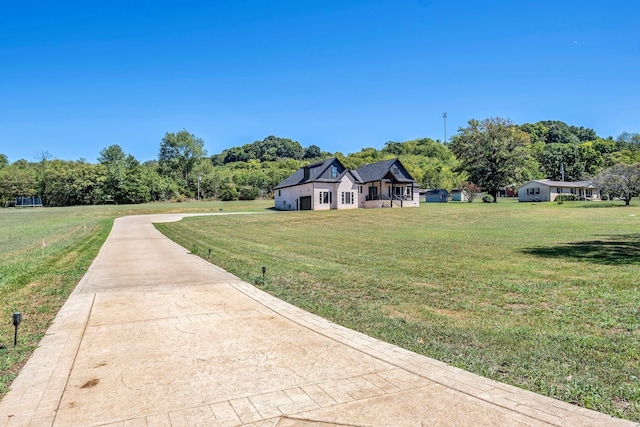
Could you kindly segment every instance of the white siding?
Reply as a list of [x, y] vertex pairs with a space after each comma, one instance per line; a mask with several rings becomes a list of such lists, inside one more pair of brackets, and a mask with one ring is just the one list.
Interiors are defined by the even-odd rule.
[[336, 200], [337, 204], [337, 209], [357, 209], [359, 206], [358, 202], [359, 198], [359, 186], [355, 182], [350, 174], [346, 174], [342, 179], [342, 181], [338, 184], [336, 192], [337, 198]]
[[548, 185], [540, 182], [532, 181], [518, 188], [518, 200], [521, 202], [531, 202], [550, 201], [550, 189]]
[[[336, 209], [336, 192], [335, 183], [320, 183], [316, 182], [314, 186], [313, 210], [325, 210]], [[324, 196], [325, 193], [328, 193], [328, 196]]]
[[558, 195], [565, 194], [574, 194], [582, 200], [600, 200], [600, 194], [599, 189], [586, 187], [575, 184], [567, 183], [568, 184], [553, 182], [549, 183], [538, 181], [531, 181], [518, 188], [518, 199], [520, 202], [543, 201], [554, 201]]
[[[300, 210], [299, 201], [300, 197], [313, 196], [313, 184], [304, 184], [302, 185], [294, 186], [275, 190], [274, 203], [277, 210]], [[314, 201], [312, 197], [312, 210], [314, 207]]]

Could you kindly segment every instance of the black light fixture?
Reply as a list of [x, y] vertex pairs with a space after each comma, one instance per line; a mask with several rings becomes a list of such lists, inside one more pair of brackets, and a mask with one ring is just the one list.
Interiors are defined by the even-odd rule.
[[207, 260], [209, 260], [211, 256], [212, 250], [210, 247], [208, 250], [208, 253]]
[[22, 314], [19, 312], [14, 312], [13, 315], [13, 324], [15, 328], [14, 339], [14, 348], [17, 344], [18, 327], [21, 322], [22, 318]]
[[263, 281], [264, 283], [267, 268], [266, 266], [262, 266]]

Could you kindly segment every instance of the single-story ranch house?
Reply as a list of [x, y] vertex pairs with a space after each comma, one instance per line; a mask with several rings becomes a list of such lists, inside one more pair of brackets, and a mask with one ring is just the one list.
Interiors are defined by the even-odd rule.
[[356, 170], [346, 169], [336, 157], [302, 167], [274, 188], [275, 208], [281, 210], [318, 210], [387, 207], [407, 207], [419, 205], [419, 186], [398, 159], [393, 159], [363, 166]]
[[575, 194], [582, 200], [600, 200], [600, 191], [592, 181], [579, 181], [575, 182], [553, 181], [546, 179], [542, 180], [535, 180], [527, 182], [518, 188], [518, 199], [520, 202], [543, 201], [555, 201], [556, 197], [560, 195]]

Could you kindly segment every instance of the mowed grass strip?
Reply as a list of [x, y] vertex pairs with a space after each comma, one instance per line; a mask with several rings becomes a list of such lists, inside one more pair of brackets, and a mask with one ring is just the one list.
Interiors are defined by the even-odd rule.
[[[97, 206], [62, 208], [0, 209], [0, 399], [7, 391], [12, 381], [36, 347], [62, 305], [88, 268], [107, 237], [115, 218], [120, 216], [151, 213], [261, 211], [272, 205], [272, 201], [228, 202], [157, 203], [142, 205]], [[12, 314], [16, 310], [24, 316], [18, 332], [18, 345], [13, 347], [14, 329], [12, 323]], [[46, 244], [43, 251], [42, 242], [43, 238]]]
[[[502, 201], [496, 204], [468, 203], [428, 204], [419, 208], [310, 212], [291, 212], [268, 215], [187, 218], [177, 223], [156, 224], [161, 231], [190, 250], [196, 247], [199, 255], [214, 263], [282, 299], [345, 326], [408, 349], [494, 379], [615, 416], [640, 422], [640, 208], [604, 202], [554, 204], [550, 203], [527, 204]], [[262, 280], [261, 266], [267, 266], [266, 280]]]

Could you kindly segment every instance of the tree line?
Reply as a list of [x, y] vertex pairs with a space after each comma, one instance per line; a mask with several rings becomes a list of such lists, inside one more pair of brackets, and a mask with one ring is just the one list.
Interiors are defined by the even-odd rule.
[[[543, 121], [531, 124], [516, 125], [507, 119], [489, 118], [481, 121], [473, 119], [447, 142], [426, 138], [400, 142], [388, 141], [382, 149], [368, 147], [349, 154], [326, 152], [314, 144], [304, 148], [298, 141], [272, 136], [209, 156], [204, 147], [204, 141], [186, 130], [166, 133], [160, 142], [158, 159], [141, 163], [117, 144], [101, 149], [96, 162], [53, 159], [49, 153], [40, 153], [35, 161], [20, 160], [10, 163], [5, 155], [0, 154], [0, 201], [3, 207], [20, 196], [40, 196], [44, 204], [50, 206], [85, 205], [107, 203], [141, 203], [154, 201], [202, 199], [250, 199], [271, 197], [275, 186], [303, 165], [336, 155], [349, 168], [398, 157], [423, 188], [471, 188], [484, 190], [495, 196], [502, 189], [515, 186], [532, 179], [543, 179], [574, 181], [597, 177], [609, 177], [608, 183], [623, 180], [618, 172], [640, 163], [640, 133], [624, 133], [615, 138], [601, 138], [592, 129], [567, 125], [559, 121]], [[626, 190], [612, 184], [603, 188], [613, 195], [624, 196]]]
[[501, 189], [515, 186], [533, 179], [549, 179], [557, 181], [572, 181], [591, 180], [596, 181], [605, 197], [622, 197], [628, 203], [640, 188], [640, 134], [623, 133], [616, 139], [598, 137], [592, 129], [570, 126], [558, 121], [545, 121], [532, 124], [516, 125], [509, 120], [496, 117], [480, 121], [473, 119], [453, 137], [449, 146], [459, 162], [456, 170], [466, 175], [469, 180], [493, 196], [494, 203]]

